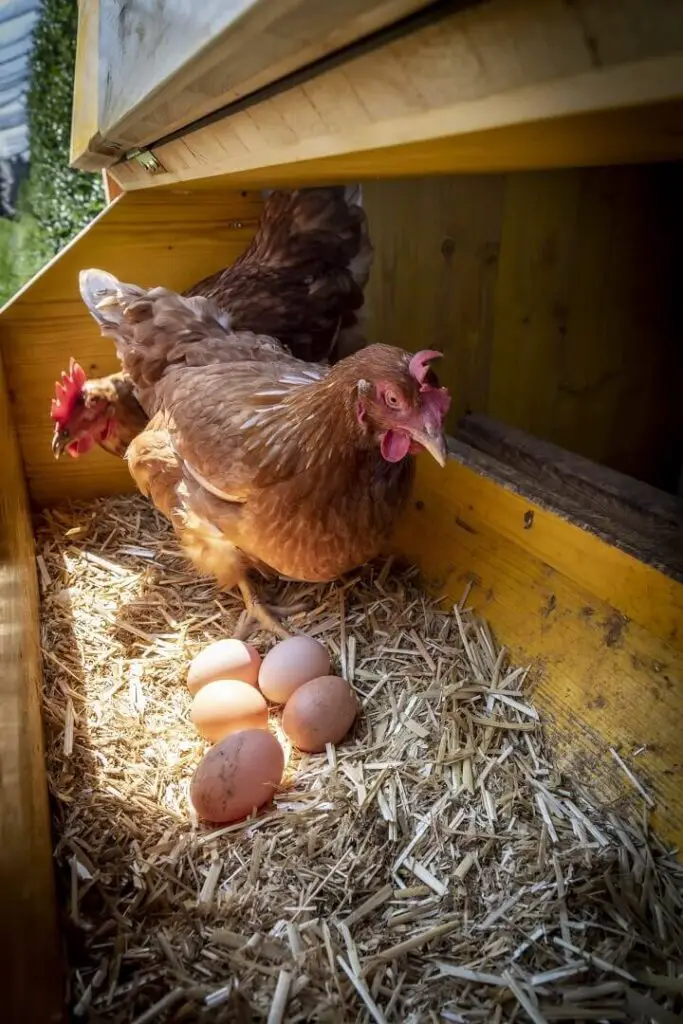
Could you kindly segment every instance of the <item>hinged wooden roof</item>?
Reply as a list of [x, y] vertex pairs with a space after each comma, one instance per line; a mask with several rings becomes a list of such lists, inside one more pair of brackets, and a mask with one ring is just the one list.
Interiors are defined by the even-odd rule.
[[168, 0], [161, 4], [152, 0], [80, 0], [71, 158], [73, 166], [94, 171], [106, 167], [128, 151], [146, 145], [199, 119], [430, 5], [428, 0], [202, 0], [196, 3]]
[[[112, 175], [124, 190], [179, 184], [196, 188], [217, 178], [229, 179], [230, 187], [273, 186], [427, 174], [501, 171], [662, 161], [683, 158], [683, 6], [667, 0], [489, 0], [485, 3], [459, 1], [432, 5], [366, 39], [275, 82], [283, 62], [267, 65], [269, 33], [244, 44], [251, 51], [235, 62], [231, 54], [262, 6], [260, 2], [210, 43], [215, 60], [220, 52], [233, 95], [243, 95], [269, 77], [271, 85], [229, 105], [216, 117], [186, 125], [179, 133], [162, 136], [206, 102], [188, 82], [201, 68], [204, 57], [184, 63], [112, 129], [105, 127], [100, 103], [100, 131], [83, 131], [88, 109], [94, 118], [95, 101], [77, 90], [74, 137], [81, 167], [110, 160]], [[346, 38], [363, 30], [372, 9], [375, 22], [416, 4], [371, 5], [363, 20], [350, 0], [333, 7], [346, 16]], [[83, 0], [79, 63], [81, 83], [94, 51], [86, 44], [95, 0]], [[312, 0], [283, 4], [273, 2], [268, 7], [296, 11], [312, 40]], [[289, 47], [288, 67], [315, 53], [312, 42]], [[134, 65], [134, 46], [127, 58], [131, 76], [157, 75], [155, 59], [152, 69]], [[118, 160], [110, 147], [141, 143], [138, 153]], [[319, 53], [333, 45], [330, 36], [316, 48]], [[156, 142], [142, 145], [156, 131]]]

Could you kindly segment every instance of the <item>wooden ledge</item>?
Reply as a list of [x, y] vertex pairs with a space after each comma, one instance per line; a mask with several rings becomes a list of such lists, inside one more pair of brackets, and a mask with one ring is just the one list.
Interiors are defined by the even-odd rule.
[[514, 491], [504, 477], [482, 469], [477, 452], [460, 443], [443, 471], [428, 459], [420, 460], [414, 503], [401, 524], [395, 541], [397, 550], [420, 566], [427, 588], [453, 603], [470, 587], [467, 602], [487, 619], [514, 659], [532, 666], [536, 698], [563, 766], [607, 800], [634, 798], [634, 790], [612, 760], [611, 746], [633, 766], [658, 802], [652, 822], [665, 839], [683, 846], [683, 798], [680, 727], [683, 710], [683, 585], [557, 513]]

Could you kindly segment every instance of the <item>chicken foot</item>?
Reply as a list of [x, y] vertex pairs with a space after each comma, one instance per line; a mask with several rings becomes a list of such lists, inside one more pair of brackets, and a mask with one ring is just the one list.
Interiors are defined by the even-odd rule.
[[291, 612], [293, 609], [268, 609], [261, 601], [245, 578], [238, 581], [238, 586], [243, 598], [248, 616], [259, 623], [266, 630], [274, 633], [282, 639], [288, 639], [293, 635], [286, 631], [276, 616], [277, 612]]

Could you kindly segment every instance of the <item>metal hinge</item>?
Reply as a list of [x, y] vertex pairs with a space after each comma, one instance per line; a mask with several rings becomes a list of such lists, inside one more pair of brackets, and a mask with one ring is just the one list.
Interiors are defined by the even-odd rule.
[[154, 154], [150, 151], [134, 150], [127, 154], [127, 159], [135, 161], [151, 174], [165, 173], [166, 169]]

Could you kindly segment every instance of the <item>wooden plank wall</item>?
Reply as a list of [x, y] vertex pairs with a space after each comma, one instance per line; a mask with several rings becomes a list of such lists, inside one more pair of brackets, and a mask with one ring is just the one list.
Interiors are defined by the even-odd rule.
[[368, 183], [365, 197], [377, 253], [369, 290], [369, 332], [372, 337], [410, 348], [439, 346], [448, 354], [439, 371], [454, 395], [450, 426], [466, 411], [481, 412], [666, 490], [675, 490], [683, 458], [683, 409], [677, 396], [683, 364], [678, 307], [677, 248], [683, 225], [680, 164], [582, 169]]
[[53, 1024], [61, 1019], [62, 998], [53, 878], [52, 855], [40, 703], [41, 676], [38, 601], [32, 532], [17, 440], [11, 418], [4, 375], [0, 364], [0, 456], [3, 477], [0, 493], [0, 750], [0, 941], [3, 951], [3, 1019], [9, 1022], [32, 1021]]

